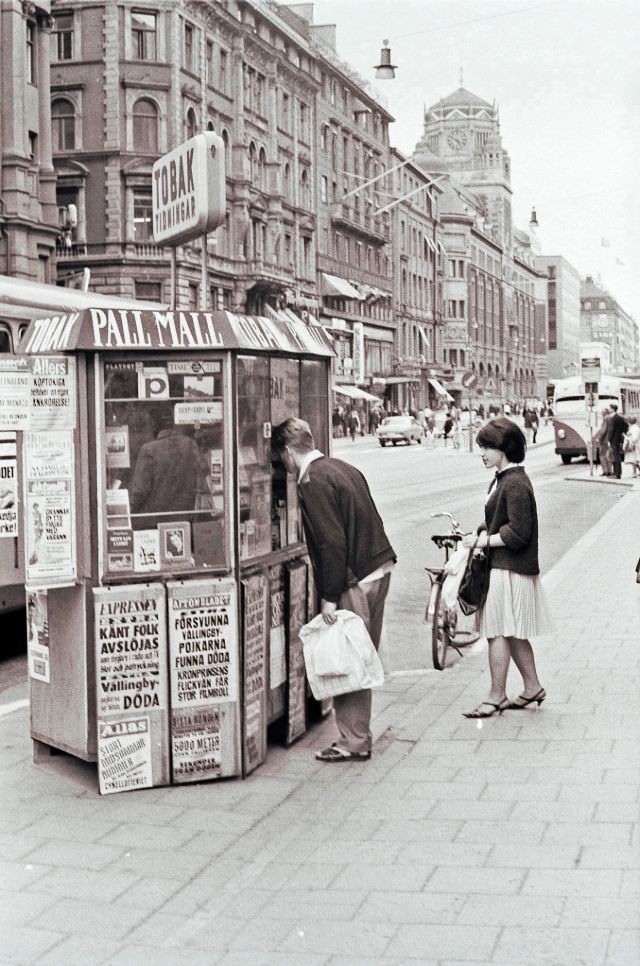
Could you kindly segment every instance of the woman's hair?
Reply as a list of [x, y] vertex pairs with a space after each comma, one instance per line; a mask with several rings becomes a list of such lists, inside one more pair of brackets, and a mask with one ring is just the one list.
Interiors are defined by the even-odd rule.
[[504, 452], [510, 463], [520, 463], [524, 460], [526, 451], [526, 439], [518, 425], [505, 417], [498, 417], [491, 420], [482, 427], [477, 436], [477, 443], [479, 447], [496, 449]]

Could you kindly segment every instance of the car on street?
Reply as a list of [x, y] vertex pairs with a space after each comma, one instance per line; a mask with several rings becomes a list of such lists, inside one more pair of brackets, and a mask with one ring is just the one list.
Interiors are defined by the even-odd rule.
[[410, 416], [399, 415], [387, 417], [381, 423], [376, 432], [378, 440], [381, 446], [386, 446], [388, 442], [394, 446], [399, 442], [406, 442], [409, 446], [414, 440], [420, 444], [424, 436], [423, 428], [417, 420]]

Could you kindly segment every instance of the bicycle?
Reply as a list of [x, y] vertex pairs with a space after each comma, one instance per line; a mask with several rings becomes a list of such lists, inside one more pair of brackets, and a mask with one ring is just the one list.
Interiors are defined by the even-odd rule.
[[[465, 535], [460, 526], [451, 513], [444, 511], [429, 514], [432, 518], [443, 517], [449, 518], [451, 525], [448, 533], [432, 535], [431, 540], [445, 552], [445, 562], [443, 567], [425, 567], [430, 583], [424, 622], [431, 625], [431, 637], [432, 657], [434, 668], [441, 671], [445, 668], [447, 648], [452, 647], [462, 656], [461, 648], [469, 646], [481, 638], [476, 626], [476, 614], [469, 618], [464, 616], [457, 606], [449, 607], [442, 596], [444, 583], [448, 575], [445, 568], [449, 560], [451, 551], [457, 549], [459, 543]], [[465, 628], [460, 625], [466, 622], [473, 623], [473, 627]]]

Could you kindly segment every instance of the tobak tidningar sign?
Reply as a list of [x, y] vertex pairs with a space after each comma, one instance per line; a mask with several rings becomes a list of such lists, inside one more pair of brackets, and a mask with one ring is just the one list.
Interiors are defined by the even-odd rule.
[[153, 166], [152, 173], [153, 232], [156, 243], [178, 244], [203, 234], [219, 226], [225, 220], [226, 196], [224, 143], [219, 136], [211, 132], [203, 132], [188, 140], [158, 160]]

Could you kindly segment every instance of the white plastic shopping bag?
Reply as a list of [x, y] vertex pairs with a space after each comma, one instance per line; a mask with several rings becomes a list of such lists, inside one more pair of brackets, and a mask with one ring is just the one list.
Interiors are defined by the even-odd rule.
[[444, 568], [446, 575], [443, 585], [442, 592], [443, 601], [448, 608], [451, 609], [457, 606], [457, 597], [458, 591], [464, 572], [468, 556], [468, 550], [461, 547], [453, 553]]
[[330, 625], [324, 622], [322, 615], [318, 615], [300, 629], [307, 675], [313, 695], [318, 699], [382, 685], [384, 680], [383, 667], [364, 622], [360, 616], [348, 610], [340, 609], [336, 611], [336, 622]]

